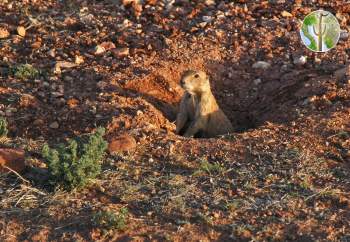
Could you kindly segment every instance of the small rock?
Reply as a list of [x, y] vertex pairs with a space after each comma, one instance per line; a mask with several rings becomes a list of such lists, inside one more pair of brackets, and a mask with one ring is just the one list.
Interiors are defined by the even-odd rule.
[[342, 14], [339, 12], [337, 12], [336, 15], [336, 17], [339, 21], [340, 25], [345, 25], [347, 22], [347, 14]]
[[98, 55], [102, 54], [102, 53], [106, 52], [105, 48], [99, 45], [98, 44], [95, 48], [95, 54]]
[[55, 129], [59, 128], [59, 125], [57, 121], [54, 122], [49, 125], [50, 128]]
[[35, 121], [34, 119], [33, 125], [37, 126], [41, 126], [45, 123], [43, 119], [36, 119]]
[[165, 37], [164, 39], [164, 43], [165, 42], [167, 46], [169, 46], [174, 42], [170, 39]]
[[220, 20], [224, 18], [225, 18], [225, 13], [219, 10], [220, 11], [217, 11], [215, 15], [216, 15], [216, 19]]
[[80, 16], [79, 16], [82, 23], [86, 24], [87, 25], [93, 25], [95, 21], [94, 22], [94, 18], [95, 20], [94, 15], [90, 14], [80, 14]]
[[108, 146], [108, 150], [110, 154], [116, 153], [124, 151], [128, 151], [132, 150], [136, 148], [136, 141], [132, 136], [125, 134], [111, 139]]
[[256, 79], [253, 81], [255, 85], [259, 85], [261, 83], [261, 79], [259, 78], [257, 79]]
[[282, 72], [286, 72], [289, 68], [290, 67], [286, 64], [284, 64], [281, 66], [281, 70]]
[[68, 75], [64, 77], [64, 80], [68, 82], [70, 82], [74, 80], [75, 79], [71, 76], [68, 76]]
[[113, 42], [107, 41], [108, 42], [103, 42], [95, 47], [95, 55], [99, 55], [109, 50], [114, 49], [115, 49], [115, 44]]
[[340, 33], [340, 40], [341, 40], [345, 41], [349, 39], [350, 34], [345, 30], [342, 30]]
[[9, 37], [10, 34], [8, 30], [4, 28], [1, 28], [0, 26], [0, 39], [6, 38]]
[[20, 27], [17, 27], [17, 31], [18, 35], [22, 36], [20, 37], [25, 37], [26, 33], [26, 29], [22, 26], [18, 26]]
[[219, 5], [216, 7], [220, 10], [227, 10], [227, 6], [225, 2], [226, 1], [220, 1]]
[[281, 15], [284, 17], [293, 17], [293, 16], [290, 12], [286, 11], [282, 11]]
[[54, 68], [54, 73], [58, 74], [61, 73], [61, 69], [64, 68], [72, 68], [77, 66], [77, 64], [71, 62], [63, 61], [57, 61]]
[[202, 19], [204, 22], [209, 23], [213, 20], [213, 17], [209, 16], [203, 16]]
[[314, 60], [315, 64], [321, 64], [322, 63], [322, 59], [319, 58], [315, 56]]
[[254, 69], [264, 69], [264, 70], [269, 68], [271, 65], [270, 63], [263, 61], [259, 61], [253, 64], [253, 66]]
[[0, 173], [10, 172], [11, 171], [5, 167], [7, 167], [19, 173], [21, 173], [25, 168], [25, 153], [24, 151], [19, 149], [1, 148], [0, 151]]
[[66, 17], [63, 22], [65, 25], [66, 26], [72, 26], [77, 23], [77, 20], [75, 18], [67, 17]]
[[125, 57], [129, 55], [129, 48], [118, 48], [111, 50], [111, 51], [114, 57], [119, 58]]
[[64, 95], [63, 93], [59, 92], [51, 92], [51, 95], [56, 98], [61, 97], [65, 96]]
[[137, 19], [138, 18], [139, 18], [142, 13], [143, 8], [141, 2], [142, 1], [137, 1], [135, 0], [133, 4], [132, 3], [133, 10], [134, 8], [134, 13]]
[[[228, 74], [228, 78], [233, 78], [234, 77], [234, 73], [232, 72], [228, 72], [227, 76]], [[229, 81], [226, 83], [228, 84], [231, 82]]]
[[173, 7], [174, 2], [175, 4], [175, 0], [167, 0], [166, 3], [165, 9], [168, 11], [170, 11]]
[[108, 52], [108, 50], [116, 48], [115, 44], [113, 42], [107, 41], [109, 42], [102, 42], [99, 46], [104, 48], [106, 52], [107, 50]]
[[120, 28], [123, 29], [131, 26], [132, 25], [130, 20], [126, 19], [124, 19], [122, 24], [119, 25]]
[[204, 28], [207, 24], [207, 22], [202, 22], [198, 24], [200, 26], [198, 27]]
[[137, 18], [141, 15], [142, 11], [142, 5], [140, 0], [122, 0], [122, 3], [125, 7], [131, 4], [132, 8], [134, 11], [134, 13]]
[[215, 31], [216, 37], [219, 37], [217, 38], [222, 39], [225, 35], [225, 31], [224, 31], [220, 29], [219, 29]]
[[246, 14], [249, 10], [247, 4], [244, 4], [244, 9], [243, 10]]
[[31, 44], [31, 46], [33, 49], [37, 49], [41, 47], [42, 43], [41, 41], [35, 41], [35, 42]]
[[59, 66], [55, 66], [54, 71], [55, 74], [60, 74], [62, 71], [60, 67]]
[[294, 64], [298, 66], [302, 66], [302, 65], [306, 64], [307, 60], [307, 56], [296, 56], [293, 61]]
[[74, 63], [65, 61], [59, 61], [55, 64], [58, 65], [62, 68], [72, 68], [78, 66]]
[[206, 0], [205, 3], [205, 5], [210, 6], [216, 4], [215, 1], [216, 0]]
[[56, 55], [56, 53], [55, 49], [52, 49], [47, 52], [49, 56], [53, 57], [53, 59]]
[[84, 58], [82, 56], [76, 55], [75, 58], [75, 64], [79, 65], [83, 63], [84, 63]]

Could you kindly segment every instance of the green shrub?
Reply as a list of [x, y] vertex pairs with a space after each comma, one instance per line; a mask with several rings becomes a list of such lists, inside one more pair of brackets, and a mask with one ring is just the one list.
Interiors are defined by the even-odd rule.
[[39, 76], [40, 73], [39, 70], [38, 70], [31, 65], [29, 64], [21, 64], [12, 69], [12, 72], [15, 77], [22, 80], [34, 79]]
[[7, 124], [7, 122], [5, 118], [1, 117], [0, 118], [0, 137], [6, 137], [8, 133]]
[[47, 163], [52, 184], [61, 184], [66, 190], [70, 190], [76, 187], [83, 187], [92, 179], [101, 173], [101, 166], [100, 162], [104, 155], [107, 147], [107, 142], [102, 138], [105, 132], [104, 128], [98, 128], [96, 132], [87, 136], [85, 140], [83, 136], [78, 138], [69, 140], [67, 145], [62, 144], [58, 145], [57, 149], [51, 149], [47, 144], [43, 146], [42, 154]]
[[100, 211], [94, 214], [92, 220], [93, 224], [96, 226], [101, 227], [104, 229], [112, 229], [123, 230], [126, 226], [126, 221], [128, 214], [129, 213], [127, 208], [121, 208], [118, 214], [113, 213], [115, 212], [107, 211]]

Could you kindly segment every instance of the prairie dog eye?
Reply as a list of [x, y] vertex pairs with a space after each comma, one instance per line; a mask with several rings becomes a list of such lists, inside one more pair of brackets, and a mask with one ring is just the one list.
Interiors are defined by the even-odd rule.
[[199, 78], [199, 74], [195, 74], [194, 76], [195, 78]]

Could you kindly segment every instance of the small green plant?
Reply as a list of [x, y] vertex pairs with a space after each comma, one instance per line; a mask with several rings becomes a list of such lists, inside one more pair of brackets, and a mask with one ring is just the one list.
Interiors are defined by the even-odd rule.
[[224, 167], [219, 163], [210, 163], [206, 160], [202, 160], [200, 163], [200, 167], [199, 168], [194, 174], [194, 175], [198, 175], [204, 173], [210, 174], [209, 175], [222, 173], [224, 171]]
[[342, 139], [349, 139], [350, 137], [350, 133], [346, 131], [341, 131], [334, 136], [337, 136]]
[[241, 199], [237, 199], [226, 203], [225, 205], [225, 209], [232, 212], [237, 210], [241, 207], [243, 206], [243, 201], [239, 200]]
[[111, 229], [124, 230], [127, 224], [126, 221], [127, 217], [129, 213], [127, 208], [121, 208], [118, 214], [113, 213], [115, 212], [109, 211], [100, 211], [94, 214], [92, 218], [92, 223], [96, 226], [101, 227], [108, 230]]
[[39, 76], [40, 72], [30, 64], [22, 64], [12, 68], [12, 72], [15, 77], [22, 80], [34, 79]]
[[102, 138], [105, 132], [104, 128], [98, 128], [96, 132], [87, 136], [86, 139], [80, 138], [72, 139], [68, 141], [68, 145], [61, 144], [55, 149], [50, 148], [47, 144], [43, 146], [42, 154], [47, 163], [52, 184], [61, 184], [66, 190], [70, 190], [76, 187], [83, 187], [92, 179], [101, 173], [101, 166], [100, 162], [104, 155], [107, 147], [107, 142]]
[[212, 218], [200, 212], [195, 215], [194, 219], [200, 223], [202, 223], [208, 225], [212, 225], [213, 223], [213, 222]]
[[300, 187], [305, 190], [312, 190], [313, 186], [309, 179], [307, 178], [309, 177], [305, 177], [300, 183]]
[[7, 124], [7, 122], [5, 118], [1, 117], [0, 118], [0, 137], [6, 137], [8, 133]]

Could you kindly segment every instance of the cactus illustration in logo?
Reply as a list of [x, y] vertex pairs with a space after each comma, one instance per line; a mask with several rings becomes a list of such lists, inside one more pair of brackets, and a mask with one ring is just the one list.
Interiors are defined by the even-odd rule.
[[329, 12], [321, 10], [313, 12], [306, 16], [303, 22], [300, 32], [301, 37], [303, 42], [306, 47], [313, 51], [318, 52], [325, 52], [335, 47], [338, 42], [340, 35], [340, 26], [335, 16]]

